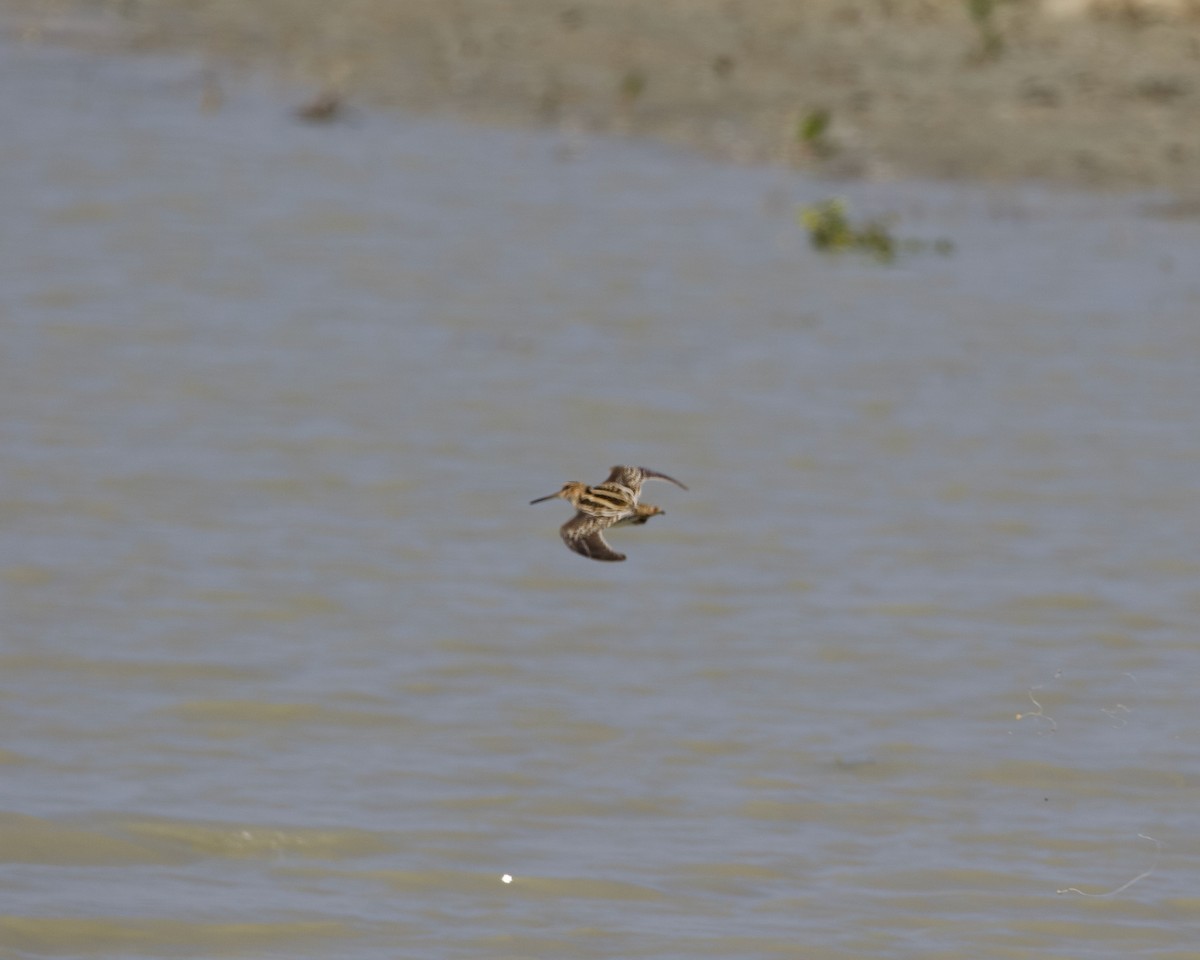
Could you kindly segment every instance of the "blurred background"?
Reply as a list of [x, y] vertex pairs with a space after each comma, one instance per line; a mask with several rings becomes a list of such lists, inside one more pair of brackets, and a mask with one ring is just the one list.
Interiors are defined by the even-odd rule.
[[2, 0], [7, 22], [24, 38], [108, 50], [189, 53], [206, 67], [191, 93], [210, 111], [247, 73], [279, 79], [334, 110], [348, 101], [457, 115], [476, 121], [629, 135], [692, 148], [720, 160], [791, 167], [833, 177], [1029, 180], [1115, 189], [1162, 186], [1199, 203], [1200, 7], [1195, 0], [666, 0], [651, 4], [620, 0], [350, 0], [332, 4], [305, 0]]
[[[1200, 222], [1194, 216], [1196, 22], [1184, 8], [679, 3], [5, 4], [0, 78], [0, 957], [625, 957], [629, 958], [1192, 957], [1196, 944], [1200, 762], [1196, 709], [1200, 462]], [[626, 563], [599, 564], [566, 551], [556, 530], [572, 513], [564, 503], [527, 504], [571, 479], [599, 483], [614, 463], [640, 464], [683, 480], [644, 490], [667, 514], [610, 536]]]

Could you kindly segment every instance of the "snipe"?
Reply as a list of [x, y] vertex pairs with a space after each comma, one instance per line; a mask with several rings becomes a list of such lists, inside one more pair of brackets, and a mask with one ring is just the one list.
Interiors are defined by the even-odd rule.
[[687, 490], [685, 485], [665, 474], [637, 466], [616, 465], [612, 468], [609, 477], [602, 483], [592, 486], [576, 481], [566, 482], [558, 492], [533, 500], [532, 504], [555, 498], [564, 499], [577, 509], [575, 516], [560, 528], [560, 536], [571, 550], [591, 559], [606, 561], [623, 561], [627, 556], [614, 550], [604, 539], [603, 532], [610, 527], [645, 524], [650, 517], [665, 513], [659, 507], [639, 502], [642, 485], [646, 480], [661, 479]]

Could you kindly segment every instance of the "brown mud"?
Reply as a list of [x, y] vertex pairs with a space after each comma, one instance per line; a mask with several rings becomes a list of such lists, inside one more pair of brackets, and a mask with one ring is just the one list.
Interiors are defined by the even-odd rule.
[[1030, 180], [1106, 189], [1165, 188], [1184, 198], [1200, 198], [1200, 12], [1195, 6], [1151, 7], [1127, 2], [1086, 10], [1049, 10], [1028, 0], [400, 0], [130, 0], [118, 4], [77, 0], [0, 0], [6, 19], [25, 39], [109, 46], [124, 50], [191, 52], [204, 57], [209, 81], [196, 101], [211, 109], [245, 71], [267, 71], [306, 88], [324, 106], [356, 103], [443, 112], [493, 123], [544, 125], [657, 139], [736, 162], [782, 164], [830, 177], [957, 178], [1002, 182]]

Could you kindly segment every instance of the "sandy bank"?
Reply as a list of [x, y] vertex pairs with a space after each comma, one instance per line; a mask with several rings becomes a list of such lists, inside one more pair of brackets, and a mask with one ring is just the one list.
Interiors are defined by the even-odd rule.
[[1200, 192], [1200, 20], [1195, 11], [1118, 5], [1097, 13], [1045, 12], [1028, 0], [655, 0], [341, 0], [132, 0], [119, 4], [2, 0], [27, 37], [53, 39], [86, 37], [80, 17], [125, 49], [199, 51], [225, 84], [236, 82], [237, 68], [270, 69], [316, 90], [332, 90], [351, 101], [450, 112], [491, 122], [546, 124], [656, 138], [740, 162], [781, 163], [833, 176], [970, 178], [1006, 181], [1028, 178], [1103, 188], [1165, 187], [1189, 197]]

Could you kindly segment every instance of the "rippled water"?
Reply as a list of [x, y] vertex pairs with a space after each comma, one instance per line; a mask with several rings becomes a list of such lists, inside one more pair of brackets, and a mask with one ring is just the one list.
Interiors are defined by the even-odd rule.
[[[360, 112], [341, 125], [300, 126], [274, 91], [235, 89], [219, 113], [202, 114], [199, 70], [188, 61], [110, 59], [8, 43], [1, 58], [0, 401], [0, 956], [871, 958], [1195, 957], [1200, 938], [1200, 734], [1196, 701], [1200, 557], [1200, 224], [1147, 217], [1143, 200], [917, 185], [845, 186], [854, 212], [896, 212], [900, 235], [954, 240], [954, 255], [912, 254], [893, 267], [809, 252], [794, 210], [842, 189], [777, 171], [728, 169], [646, 146], [488, 130]], [[665, 470], [691, 487], [647, 486], [668, 515], [611, 537], [629, 561], [602, 565], [567, 553], [556, 536], [565, 504], [526, 504], [572, 478], [596, 482], [618, 461]]]

